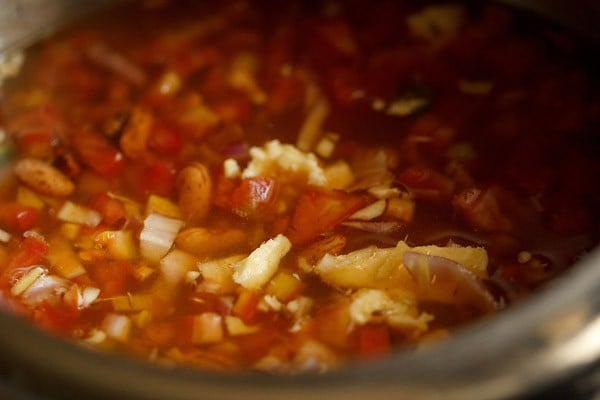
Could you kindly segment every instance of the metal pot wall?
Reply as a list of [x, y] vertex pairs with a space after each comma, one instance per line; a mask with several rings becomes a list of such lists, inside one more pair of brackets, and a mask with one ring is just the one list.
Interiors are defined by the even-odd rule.
[[[280, 377], [253, 374], [221, 375], [182, 368], [168, 368], [151, 365], [117, 355], [98, 353], [42, 334], [14, 316], [0, 314], [0, 370], [3, 384], [0, 388], [1, 397], [16, 396], [24, 390], [32, 396], [20, 394], [22, 399], [34, 398], [43, 393], [45, 398], [128, 399], [295, 399], [433, 399], [497, 399], [551, 392], [565, 383], [596, 370], [600, 356], [600, 248], [596, 248], [573, 269], [526, 301], [511, 308], [492, 318], [480, 321], [456, 332], [450, 339], [411, 352], [399, 351], [389, 358], [372, 363], [360, 363], [329, 374]], [[0, 57], [5, 57], [67, 21], [111, 2], [107, 0], [84, 2], [73, 0], [4, 0], [0, 13]], [[597, 39], [600, 35], [595, 25], [600, 9], [593, 1], [583, 2], [576, 8], [566, 1], [508, 1], [554, 19], [561, 20], [583, 34]]]

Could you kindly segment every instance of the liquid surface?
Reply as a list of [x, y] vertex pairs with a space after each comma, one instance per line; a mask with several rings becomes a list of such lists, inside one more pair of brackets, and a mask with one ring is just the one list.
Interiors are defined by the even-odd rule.
[[470, 321], [501, 311], [559, 275], [599, 241], [599, 145], [600, 105], [598, 86], [575, 39], [497, 5], [473, 7], [461, 4], [383, 1], [373, 8], [368, 2], [183, 2], [145, 1], [99, 15], [32, 48], [20, 76], [3, 85], [1, 125], [13, 144], [4, 146], [5, 171], [0, 184], [0, 298], [2, 307], [27, 318], [40, 328], [90, 346], [127, 353], [159, 363], [182, 363], [225, 372], [253, 369], [274, 373], [321, 372], [342, 366], [346, 361], [385, 356], [394, 348], [443, 338]]

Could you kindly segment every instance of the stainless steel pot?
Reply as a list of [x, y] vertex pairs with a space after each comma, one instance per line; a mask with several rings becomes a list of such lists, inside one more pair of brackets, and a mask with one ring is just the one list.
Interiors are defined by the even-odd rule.
[[[0, 371], [3, 378], [34, 393], [50, 393], [59, 398], [112, 399], [262, 399], [371, 399], [500, 399], [526, 395], [552, 389], [585, 373], [595, 370], [595, 385], [600, 386], [598, 374], [600, 355], [600, 248], [596, 248], [567, 273], [523, 303], [518, 304], [496, 316], [476, 323], [459, 331], [450, 339], [411, 352], [401, 351], [382, 361], [357, 364], [329, 374], [277, 377], [255, 374], [223, 375], [192, 370], [181, 367], [170, 368], [155, 366], [120, 356], [94, 352], [43, 334], [11, 315], [0, 314]], [[0, 57], [6, 57], [67, 21], [111, 2], [107, 0], [84, 2], [76, 0], [3, 0], [0, 10]], [[595, 27], [600, 7], [593, 1], [579, 3], [577, 7], [563, 0], [505, 1], [529, 8], [548, 17], [563, 21], [581, 34], [598, 39], [600, 31]]]

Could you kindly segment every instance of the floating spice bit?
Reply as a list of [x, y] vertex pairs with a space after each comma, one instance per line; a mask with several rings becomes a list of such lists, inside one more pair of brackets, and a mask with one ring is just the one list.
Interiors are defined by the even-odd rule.
[[424, 85], [415, 83], [400, 90], [399, 95], [390, 101], [385, 111], [389, 115], [403, 117], [413, 116], [425, 110], [432, 104], [433, 98], [433, 93], [431, 89]]

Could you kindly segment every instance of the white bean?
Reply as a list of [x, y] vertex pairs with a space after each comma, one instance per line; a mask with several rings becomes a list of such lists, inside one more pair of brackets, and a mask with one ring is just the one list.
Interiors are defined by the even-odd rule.
[[14, 168], [15, 175], [26, 185], [35, 191], [41, 194], [56, 197], [66, 197], [72, 194], [75, 188], [73, 182], [66, 176], [56, 168], [40, 160], [29, 158], [18, 160]]

